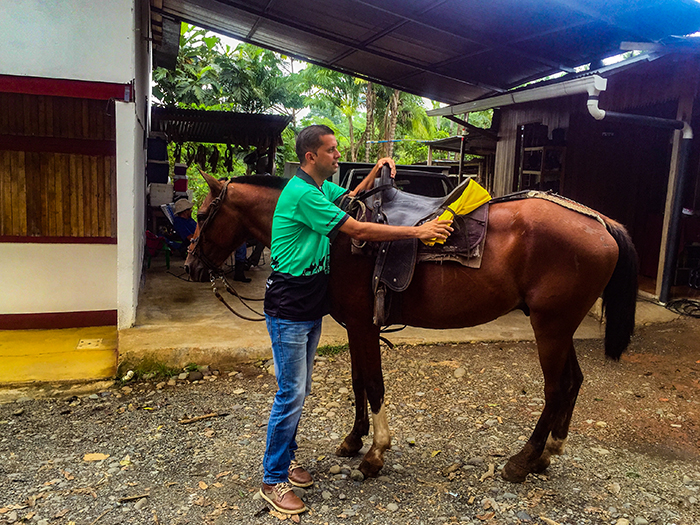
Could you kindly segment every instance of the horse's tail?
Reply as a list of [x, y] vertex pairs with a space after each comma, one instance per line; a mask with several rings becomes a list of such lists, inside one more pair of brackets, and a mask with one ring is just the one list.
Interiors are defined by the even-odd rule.
[[636, 305], [638, 285], [638, 261], [637, 254], [631, 239], [625, 228], [621, 224], [606, 218], [606, 228], [618, 244], [619, 256], [611, 278], [603, 291], [603, 309], [606, 321], [605, 338], [605, 355], [618, 361], [623, 351], [627, 348], [634, 330]]

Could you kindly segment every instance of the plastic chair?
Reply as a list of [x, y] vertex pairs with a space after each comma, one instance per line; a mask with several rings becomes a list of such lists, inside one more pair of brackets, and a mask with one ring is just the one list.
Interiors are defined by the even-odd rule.
[[170, 270], [170, 258], [171, 250], [167, 239], [163, 237], [146, 230], [145, 234], [146, 242], [145, 252], [147, 257], [147, 268], [150, 268], [152, 257], [156, 256], [162, 250], [165, 252], [166, 268]]

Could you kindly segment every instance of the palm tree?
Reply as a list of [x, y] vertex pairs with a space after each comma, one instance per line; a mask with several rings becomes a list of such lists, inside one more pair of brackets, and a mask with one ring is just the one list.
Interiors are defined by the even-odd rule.
[[363, 142], [355, 140], [355, 123], [354, 118], [358, 116], [364, 102], [362, 96], [363, 86], [366, 82], [348, 75], [314, 65], [310, 65], [301, 72], [307, 89], [307, 100], [317, 107], [325, 105], [333, 111], [339, 112], [347, 122], [349, 146], [348, 151], [350, 160], [356, 161], [359, 148]]

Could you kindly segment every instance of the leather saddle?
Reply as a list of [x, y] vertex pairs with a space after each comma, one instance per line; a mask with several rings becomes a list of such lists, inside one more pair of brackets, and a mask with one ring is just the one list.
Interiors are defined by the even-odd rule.
[[[440, 260], [443, 253], [450, 259], [449, 255], [462, 255], [467, 257], [470, 251], [482, 241], [485, 231], [488, 206], [483, 206], [466, 216], [455, 216], [453, 223], [454, 232], [443, 245], [426, 246], [417, 239], [412, 239], [374, 243], [370, 251], [376, 256], [372, 282], [375, 297], [374, 324], [378, 326], [384, 326], [389, 316], [390, 304], [390, 292], [404, 292], [410, 285], [418, 259], [419, 250], [427, 254], [426, 260]], [[375, 187], [364, 195], [358, 195], [357, 199], [363, 201], [366, 207], [365, 216], [358, 219], [399, 226], [410, 226], [419, 225], [440, 216], [447, 208], [461, 196], [470, 180], [465, 181], [444, 197], [429, 197], [407, 193], [396, 188], [389, 166], [384, 166], [380, 177], [375, 182]]]

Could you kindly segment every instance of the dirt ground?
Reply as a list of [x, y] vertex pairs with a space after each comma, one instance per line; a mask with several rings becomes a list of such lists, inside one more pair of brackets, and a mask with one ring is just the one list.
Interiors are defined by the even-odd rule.
[[[389, 524], [632, 524], [700, 524], [700, 319], [685, 318], [640, 328], [619, 364], [604, 359], [601, 340], [580, 341], [575, 345], [585, 377], [574, 414], [567, 448], [542, 475], [531, 475], [522, 485], [505, 482], [498, 473], [509, 456], [519, 451], [532, 430], [543, 405], [542, 379], [533, 342], [484, 343], [401, 346], [383, 352], [387, 405], [394, 447], [385, 454], [386, 464], [378, 479], [356, 481], [360, 458], [337, 458], [333, 451], [351, 427], [354, 412], [348, 352], [317, 358], [312, 394], [307, 401], [299, 433], [299, 459], [309, 468], [317, 483], [302, 495], [310, 510], [299, 518], [301, 523], [320, 524], [370, 523]], [[254, 364], [234, 370], [219, 370], [197, 381], [157, 379], [127, 383], [85, 397], [26, 399], [0, 406], [0, 523], [100, 525], [117, 524], [266, 524], [280, 521], [258, 496], [267, 419], [276, 384], [263, 366]], [[210, 416], [184, 425], [182, 419]]]

